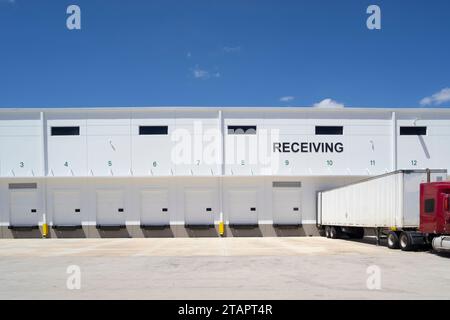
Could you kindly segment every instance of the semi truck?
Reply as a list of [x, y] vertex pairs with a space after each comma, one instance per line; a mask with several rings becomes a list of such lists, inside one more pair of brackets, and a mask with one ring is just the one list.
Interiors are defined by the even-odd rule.
[[410, 251], [425, 248], [432, 248], [439, 252], [450, 252], [450, 181], [447, 181], [447, 171], [442, 169], [433, 170], [428, 169], [424, 170], [399, 170], [366, 179], [344, 186], [324, 191], [318, 192], [317, 199], [317, 225], [322, 235], [331, 238], [362, 238], [369, 231], [374, 229], [378, 245], [383, 236], [387, 238], [387, 244], [390, 249], [400, 249], [404, 251]]

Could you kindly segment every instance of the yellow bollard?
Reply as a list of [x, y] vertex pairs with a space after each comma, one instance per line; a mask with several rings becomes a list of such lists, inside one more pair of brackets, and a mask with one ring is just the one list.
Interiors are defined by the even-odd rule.
[[224, 225], [223, 221], [220, 221], [219, 224], [219, 235], [222, 236], [224, 235]]
[[42, 226], [42, 234], [44, 238], [46, 238], [48, 234], [48, 226], [45, 222]]

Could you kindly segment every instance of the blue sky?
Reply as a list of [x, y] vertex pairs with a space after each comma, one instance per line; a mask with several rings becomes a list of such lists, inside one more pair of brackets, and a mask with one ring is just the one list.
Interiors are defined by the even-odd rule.
[[[74, 0], [0, 0], [0, 107], [149, 106], [310, 106], [327, 98], [351, 107], [419, 107], [421, 103], [431, 106], [450, 106], [450, 0], [397, 0], [393, 1], [329, 0], [288, 1], [248, 0], [166, 0], [162, 1]], [[81, 30], [68, 30], [66, 26], [66, 9], [71, 3], [81, 7]], [[373, 3], [381, 7], [381, 30], [370, 30], [366, 27], [367, 7]], [[325, 105], [333, 102], [325, 99]]]

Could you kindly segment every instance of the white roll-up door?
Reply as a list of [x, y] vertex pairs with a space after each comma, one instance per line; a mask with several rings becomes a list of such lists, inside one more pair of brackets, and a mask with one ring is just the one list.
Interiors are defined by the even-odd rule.
[[301, 188], [281, 188], [273, 188], [272, 192], [273, 214], [273, 223], [282, 225], [285, 224], [301, 224], [302, 219], [301, 212]]
[[125, 214], [124, 201], [124, 192], [121, 190], [98, 190], [96, 194], [97, 196], [97, 225], [125, 225], [126, 218]]
[[60, 226], [78, 226], [82, 224], [81, 213], [81, 198], [80, 191], [76, 190], [55, 190], [53, 196], [53, 225]]
[[214, 210], [213, 206], [214, 202], [214, 194], [212, 190], [192, 188], [193, 189], [185, 189], [185, 225], [214, 225]]
[[228, 214], [229, 218], [229, 224], [245, 224], [254, 225], [258, 224], [258, 220], [257, 195], [257, 189], [236, 189], [228, 191], [229, 210]]
[[10, 197], [10, 226], [37, 226], [41, 220], [42, 216], [42, 212], [40, 204], [40, 194], [35, 183], [13, 183], [9, 185]]
[[141, 225], [169, 225], [170, 221], [169, 202], [169, 197], [168, 190], [164, 189], [155, 189], [151, 190], [141, 190], [141, 214], [140, 221]]

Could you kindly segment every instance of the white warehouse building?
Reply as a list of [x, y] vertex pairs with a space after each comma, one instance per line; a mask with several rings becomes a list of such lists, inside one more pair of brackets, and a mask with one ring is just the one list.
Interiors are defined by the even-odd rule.
[[389, 109], [359, 108], [325, 109], [317, 108], [153, 107], [149, 108], [94, 108], [0, 109], [0, 237], [41, 237], [48, 232], [47, 237], [137, 237], [220, 236], [224, 222], [224, 236], [261, 236], [316, 235], [316, 192], [350, 183], [363, 178], [401, 169], [450, 169], [450, 109]]

